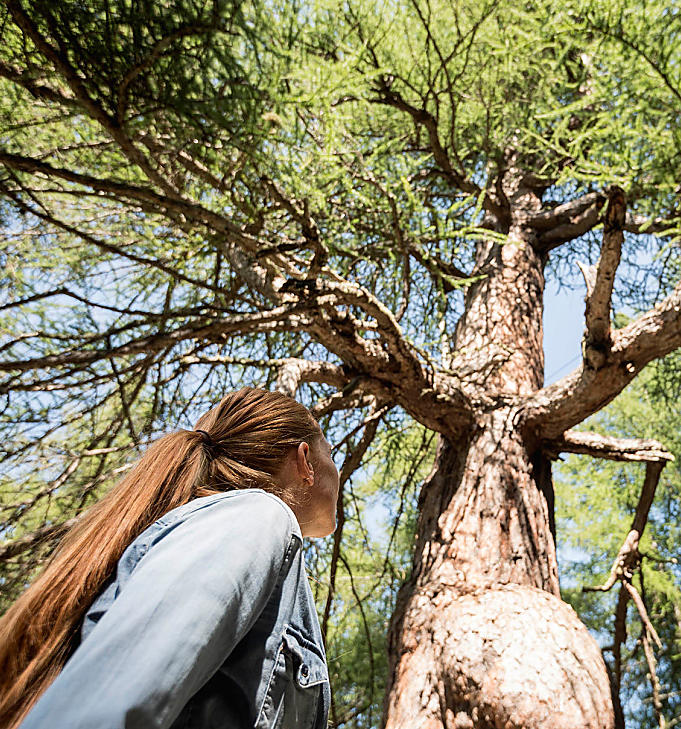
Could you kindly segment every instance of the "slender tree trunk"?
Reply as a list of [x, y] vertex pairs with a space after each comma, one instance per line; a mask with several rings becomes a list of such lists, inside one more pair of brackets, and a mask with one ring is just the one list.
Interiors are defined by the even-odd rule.
[[478, 250], [478, 270], [486, 277], [469, 290], [464, 313], [454, 336], [462, 361], [476, 361], [474, 377], [483, 378], [487, 398], [477, 408], [474, 426], [458, 443], [441, 438], [434, 468], [423, 486], [412, 576], [400, 591], [389, 635], [390, 683], [384, 707], [385, 729], [592, 729], [611, 729], [614, 721], [608, 678], [600, 650], [572, 608], [560, 599], [555, 548], [550, 464], [540, 451], [540, 438], [522, 427], [522, 400], [543, 384], [542, 330], [543, 262], [519, 222], [511, 219], [509, 244], [483, 243]]

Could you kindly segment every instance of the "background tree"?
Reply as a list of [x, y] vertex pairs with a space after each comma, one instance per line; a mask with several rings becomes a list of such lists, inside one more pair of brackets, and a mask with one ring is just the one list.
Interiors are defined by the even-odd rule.
[[[248, 381], [297, 393], [319, 416], [331, 440], [346, 448], [338, 528], [328, 555], [329, 584], [324, 613], [361, 593], [349, 577], [344, 535], [361, 528], [362, 509], [351, 486], [355, 470], [404, 429], [414, 460], [393, 500], [417, 522], [408, 577], [395, 550], [384, 563], [383, 606], [401, 581], [388, 636], [387, 688], [382, 720], [386, 727], [609, 727], [622, 724], [616, 675], [613, 694], [599, 646], [558, 591], [551, 459], [570, 451], [649, 464], [633, 530], [619, 554], [626, 569], [612, 575], [637, 602], [638, 542], [667, 452], [660, 444], [572, 432], [572, 428], [608, 403], [649, 363], [681, 345], [681, 293], [677, 281], [679, 130], [679, 13], [663, 2], [467, 3], [414, 0], [410, 3], [91, 0], [85, 3], [3, 0], [0, 59], [0, 193], [5, 224], [2, 384], [5, 457], [3, 517], [5, 593], [15, 595], [71, 519], [111, 484], [149, 437], [191, 420], [224, 390]], [[543, 388], [542, 315], [545, 276], [567, 276], [581, 260], [587, 289], [583, 364], [561, 381]], [[346, 690], [332, 711], [335, 722], [375, 725], [375, 664], [359, 698]], [[432, 434], [438, 435], [437, 450], [417, 499], [410, 497]], [[612, 325], [612, 305], [641, 313], [620, 329]], [[380, 602], [357, 623], [369, 638], [379, 621]], [[654, 659], [654, 629], [642, 607], [643, 637]]]

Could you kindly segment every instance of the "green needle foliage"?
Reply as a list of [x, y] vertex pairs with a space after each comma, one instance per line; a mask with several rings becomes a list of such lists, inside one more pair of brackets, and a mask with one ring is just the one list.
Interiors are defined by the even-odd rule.
[[[651, 621], [661, 640], [662, 649], [654, 648], [663, 714], [670, 721], [681, 716], [681, 416], [674, 391], [679, 385], [679, 355], [671, 355], [655, 367], [648, 368], [636, 381], [605, 409], [584, 423], [585, 429], [613, 436], [657, 439], [674, 454], [676, 460], [664, 467], [640, 546], [643, 558], [640, 570], [633, 583], [644, 597]], [[646, 471], [644, 464], [591, 460], [584, 456], [572, 455], [554, 469], [559, 556], [563, 598], [570, 602], [597, 637], [611, 666], [614, 637], [614, 615], [619, 582], [608, 592], [582, 592], [582, 587], [600, 585], [606, 581], [616, 555], [630, 529]], [[643, 626], [636, 607], [630, 601], [627, 614], [627, 639], [622, 652], [622, 699], [628, 726], [656, 726], [650, 676], [641, 641]]]

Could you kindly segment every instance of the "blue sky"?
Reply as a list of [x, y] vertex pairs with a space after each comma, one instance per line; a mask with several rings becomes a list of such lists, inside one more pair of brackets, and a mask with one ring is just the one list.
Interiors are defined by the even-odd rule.
[[584, 325], [584, 305], [585, 288], [574, 290], [563, 289], [559, 292], [555, 280], [548, 279], [546, 287], [544, 302], [544, 342], [545, 364], [545, 384], [551, 384], [566, 375], [579, 365], [581, 355], [581, 341]]

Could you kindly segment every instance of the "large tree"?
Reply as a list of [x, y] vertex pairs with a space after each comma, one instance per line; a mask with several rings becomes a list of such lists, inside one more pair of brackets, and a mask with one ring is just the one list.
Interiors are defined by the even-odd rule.
[[[649, 463], [631, 528], [611, 575], [639, 605], [632, 577], [639, 560], [638, 544], [659, 474], [669, 455], [660, 444], [572, 432], [575, 426], [608, 403], [650, 362], [681, 346], [681, 287], [676, 289], [681, 93], [678, 8], [663, 2], [427, 2], [239, 2], [235, 0], [4, 0], [0, 17], [0, 193], [5, 224], [2, 388], [7, 491], [18, 493], [4, 507], [6, 582], [16, 590], [36, 564], [17, 557], [46, 553], [53, 537], [128, 465], [125, 459], [150, 436], [181, 421], [240, 379], [298, 392], [335, 431], [345, 426], [350, 450], [343, 466], [344, 485], [394, 412], [393, 429], [415, 422], [439, 438], [432, 469], [420, 490], [412, 568], [399, 593], [389, 630], [386, 728], [611, 727], [622, 724], [617, 675], [610, 681], [599, 646], [559, 594], [551, 460], [564, 451]], [[558, 382], [543, 386], [542, 315], [546, 275], [562, 276], [580, 261], [587, 287], [582, 364]], [[332, 602], [344, 523], [343, 498], [331, 558], [327, 612]], [[638, 309], [639, 315], [620, 329], [613, 326], [613, 305]], [[621, 257], [627, 261], [626, 276], [616, 276]]]

